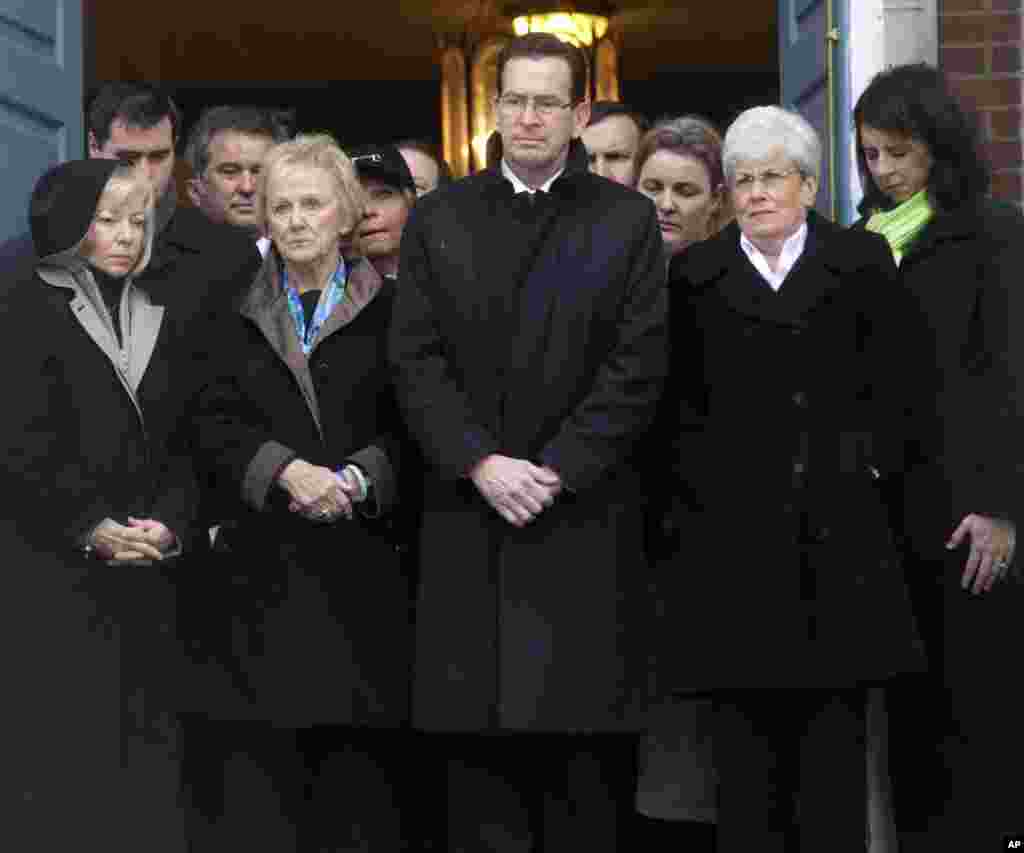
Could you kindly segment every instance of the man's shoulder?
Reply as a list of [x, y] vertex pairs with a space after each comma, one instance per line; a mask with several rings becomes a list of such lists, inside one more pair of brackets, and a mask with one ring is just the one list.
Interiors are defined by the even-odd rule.
[[222, 252], [226, 249], [251, 252], [255, 251], [255, 244], [249, 235], [230, 225], [212, 222], [202, 211], [197, 208], [179, 205], [165, 227], [157, 237], [157, 242], [199, 253], [215, 250]]
[[425, 211], [443, 209], [447, 207], [471, 205], [480, 201], [489, 190], [493, 189], [501, 184], [502, 179], [489, 170], [483, 170], [472, 175], [461, 178], [435, 190], [420, 198], [417, 202], [416, 207]]

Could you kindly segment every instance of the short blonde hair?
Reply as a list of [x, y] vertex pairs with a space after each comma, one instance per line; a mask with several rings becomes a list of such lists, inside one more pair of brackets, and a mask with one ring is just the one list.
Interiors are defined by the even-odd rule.
[[[142, 192], [145, 196], [145, 218], [142, 250], [135, 266], [128, 272], [129, 276], [138, 276], [146, 267], [151, 257], [155, 233], [155, 197], [153, 189], [149, 182], [138, 173], [133, 166], [125, 164], [119, 166], [112, 172], [99, 196], [93, 216], [93, 220], [103, 207], [116, 214], [120, 214], [130, 199]], [[90, 223], [90, 229], [75, 248], [76, 253], [83, 256], [91, 251], [89, 236], [92, 227]]]
[[[286, 166], [303, 166], [322, 169], [334, 178], [338, 199], [346, 215], [347, 224], [339, 236], [346, 237], [351, 235], [362, 218], [366, 207], [366, 195], [357, 177], [353, 164], [330, 134], [299, 134], [294, 139], [272, 146], [265, 154], [260, 175], [261, 198], [266, 202], [266, 189], [272, 175]], [[265, 208], [263, 214], [265, 222], [269, 213]]]

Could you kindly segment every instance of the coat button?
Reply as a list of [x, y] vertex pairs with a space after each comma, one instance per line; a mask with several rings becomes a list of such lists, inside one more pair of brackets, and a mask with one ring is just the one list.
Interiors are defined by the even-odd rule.
[[794, 336], [799, 336], [803, 333], [803, 329], [798, 327], [791, 327], [791, 334]]
[[327, 370], [329, 365], [327, 361], [323, 359], [318, 361], [316, 366], [318, 371], [322, 372]]
[[802, 475], [806, 470], [806, 465], [801, 461], [796, 461], [793, 466], [793, 471], [795, 474]]
[[808, 405], [808, 399], [806, 393], [799, 391], [792, 394], [792, 402], [799, 408], [806, 409]]

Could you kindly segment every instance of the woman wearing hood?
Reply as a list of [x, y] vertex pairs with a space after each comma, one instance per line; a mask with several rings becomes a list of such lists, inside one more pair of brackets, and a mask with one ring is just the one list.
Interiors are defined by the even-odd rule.
[[7, 505], [2, 522], [5, 562], [2, 624], [11, 629], [5, 705], [13, 717], [7, 731], [18, 731], [10, 777], [17, 780], [19, 817], [37, 849], [54, 849], [73, 836], [81, 847], [101, 840], [107, 849], [161, 849], [175, 831], [174, 772], [167, 740], [156, 731], [162, 722], [151, 676], [167, 685], [170, 645], [170, 592], [164, 572], [185, 549], [194, 497], [192, 469], [185, 455], [174, 453], [172, 437], [182, 406], [183, 335], [175, 311], [154, 304], [134, 280], [148, 263], [153, 234], [153, 200], [150, 185], [117, 161], [97, 159], [62, 163], [38, 179], [28, 214], [39, 264], [5, 283], [0, 306], [0, 340], [6, 348], [3, 490]]

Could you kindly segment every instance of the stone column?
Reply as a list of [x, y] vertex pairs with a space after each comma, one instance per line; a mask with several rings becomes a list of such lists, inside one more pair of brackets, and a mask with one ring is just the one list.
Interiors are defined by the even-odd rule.
[[440, 62], [441, 70], [441, 110], [443, 149], [444, 155], [455, 177], [462, 177], [470, 174], [469, 117], [467, 98], [467, 78], [465, 54], [459, 44], [442, 45]]

